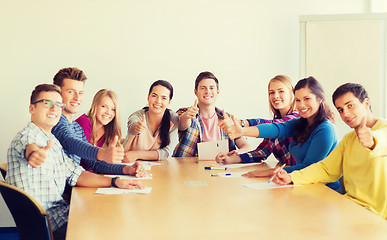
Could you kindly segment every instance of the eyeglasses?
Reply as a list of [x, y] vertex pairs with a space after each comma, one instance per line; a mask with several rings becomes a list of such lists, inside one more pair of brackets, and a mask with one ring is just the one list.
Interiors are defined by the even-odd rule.
[[36, 104], [40, 102], [43, 102], [44, 107], [48, 108], [52, 108], [54, 105], [58, 107], [62, 110], [65, 108], [65, 104], [60, 102], [56, 101], [55, 102], [51, 100], [41, 99], [43, 100], [39, 100], [32, 103], [32, 104]]

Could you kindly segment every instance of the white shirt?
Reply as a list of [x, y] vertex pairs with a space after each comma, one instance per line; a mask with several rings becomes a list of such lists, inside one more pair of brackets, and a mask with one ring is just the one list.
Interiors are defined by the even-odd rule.
[[[53, 134], [48, 134], [33, 123], [31, 121], [27, 126], [18, 133], [13, 140], [8, 150], [7, 159], [7, 169], [6, 182], [19, 188], [25, 191], [37, 200], [48, 213], [53, 231], [60, 227], [67, 222], [69, 205], [62, 197], [65, 187], [67, 181], [71, 186], [75, 186], [79, 176], [84, 169], [76, 164], [72, 159], [68, 158], [59, 142]], [[36, 168], [32, 168], [25, 157], [25, 150], [28, 144], [35, 144], [40, 147], [45, 147], [50, 139], [53, 143], [52, 147], [47, 152], [47, 158], [43, 164]]]

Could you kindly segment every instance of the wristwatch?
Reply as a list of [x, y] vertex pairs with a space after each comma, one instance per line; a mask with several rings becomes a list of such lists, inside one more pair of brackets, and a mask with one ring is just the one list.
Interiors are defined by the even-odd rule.
[[245, 123], [242, 119], [241, 121], [241, 126], [244, 127], [245, 127]]
[[115, 182], [116, 182], [117, 179], [119, 179], [119, 177], [115, 177], [111, 179], [111, 186], [117, 188], [118, 188]]

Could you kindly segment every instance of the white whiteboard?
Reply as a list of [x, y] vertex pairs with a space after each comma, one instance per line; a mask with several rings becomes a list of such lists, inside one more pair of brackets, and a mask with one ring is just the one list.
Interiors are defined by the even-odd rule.
[[371, 15], [355, 15], [317, 16], [305, 16], [300, 18], [301, 28], [301, 58], [300, 78], [309, 76], [313, 76], [322, 83], [329, 104], [335, 114], [336, 121], [340, 138], [350, 129], [341, 121], [334, 107], [331, 98], [332, 94], [337, 87], [342, 84], [348, 82], [360, 83], [365, 87], [369, 95], [373, 112], [377, 116], [386, 118], [386, 52], [385, 48], [386, 30], [385, 30], [387, 15], [381, 14]]

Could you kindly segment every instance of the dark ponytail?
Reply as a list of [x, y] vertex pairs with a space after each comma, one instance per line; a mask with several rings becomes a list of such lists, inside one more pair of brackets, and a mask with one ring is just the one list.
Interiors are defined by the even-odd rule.
[[160, 134], [161, 144], [160, 148], [163, 148], [169, 145], [170, 143], [170, 132], [169, 134], [170, 126], [170, 122], [171, 118], [170, 111], [169, 109], [166, 109], [163, 116], [160, 128]]

